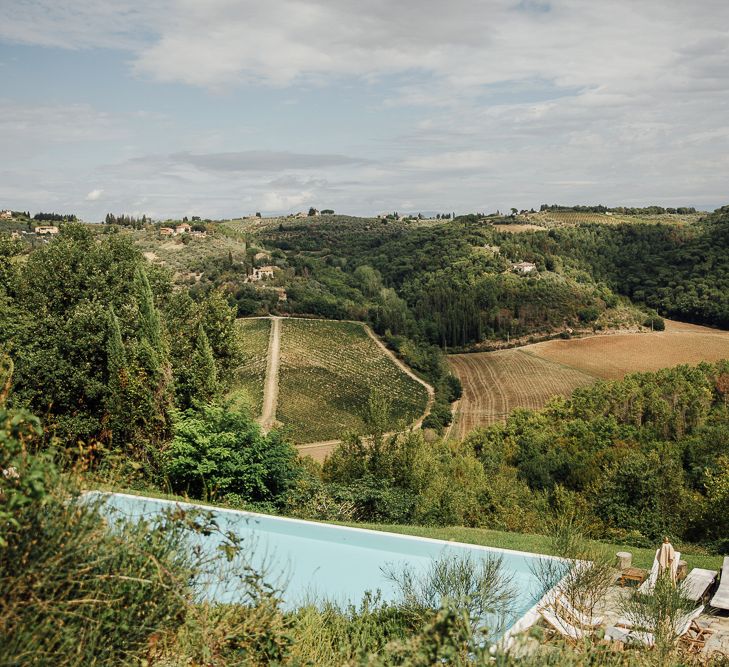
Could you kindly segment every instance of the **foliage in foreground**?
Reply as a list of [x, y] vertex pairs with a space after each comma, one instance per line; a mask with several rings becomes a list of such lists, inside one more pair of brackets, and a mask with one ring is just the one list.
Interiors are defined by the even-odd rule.
[[0, 665], [121, 665], [143, 655], [153, 634], [178, 626], [184, 619], [191, 598], [187, 584], [193, 572], [180, 533], [173, 525], [120, 524], [112, 532], [94, 506], [82, 503], [61, 484], [50, 457], [28, 454], [27, 445], [40, 431], [38, 420], [24, 412], [11, 412], [0, 406], [0, 536]]
[[30, 416], [4, 411], [1, 422], [3, 466], [13, 465], [16, 474], [0, 476], [1, 529], [7, 540], [0, 547], [0, 665], [134, 665], [231, 667], [245, 665], [380, 665], [556, 665], [675, 666], [693, 663], [671, 649], [660, 654], [636, 649], [617, 654], [588, 641], [574, 649], [558, 643], [544, 648], [533, 643], [525, 657], [489, 653], [490, 645], [477, 639], [474, 615], [497, 608], [510, 599], [508, 582], [500, 576], [498, 562], [479, 571], [471, 567], [435, 567], [422, 583], [408, 576], [398, 576], [403, 594], [401, 600], [385, 605], [375, 596], [367, 597], [359, 607], [309, 606], [288, 613], [281, 608], [281, 592], [266, 585], [259, 574], [244, 567], [237, 572], [245, 587], [239, 604], [228, 605], [194, 601], [189, 584], [207, 572], [204, 562], [191, 562], [185, 537], [190, 528], [208, 533], [213, 527], [197, 522], [194, 517], [167, 515], [161, 523], [118, 523], [111, 527], [91, 504], [79, 504], [57, 479], [51, 462], [27, 453], [26, 445], [39, 426]]

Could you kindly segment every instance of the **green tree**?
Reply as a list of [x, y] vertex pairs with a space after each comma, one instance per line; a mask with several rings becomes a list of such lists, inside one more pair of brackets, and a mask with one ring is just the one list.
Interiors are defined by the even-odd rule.
[[130, 417], [129, 394], [130, 372], [118, 318], [111, 308], [109, 314], [109, 333], [107, 347], [108, 388], [107, 403], [107, 408], [109, 416], [109, 424], [114, 438], [123, 443], [129, 436]]
[[192, 358], [192, 367], [195, 374], [195, 380], [194, 395], [196, 399], [203, 402], [211, 400], [217, 395], [218, 389], [218, 384], [215, 360], [213, 352], [202, 324], [199, 324], [195, 345], [195, 349]]
[[175, 413], [173, 440], [163, 454], [165, 472], [173, 489], [198, 498], [222, 498], [234, 496], [245, 502], [282, 502], [282, 495], [293, 486], [298, 474], [296, 449], [277, 432], [264, 435], [256, 422], [244, 411], [233, 411], [223, 406], [211, 404], [202, 404], [195, 409]]

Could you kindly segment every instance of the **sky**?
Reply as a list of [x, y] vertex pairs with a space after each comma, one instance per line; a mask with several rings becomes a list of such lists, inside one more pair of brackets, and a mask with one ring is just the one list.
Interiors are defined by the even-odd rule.
[[724, 0], [448, 0], [49, 0], [0, 0], [0, 209], [74, 212], [89, 221], [100, 221], [108, 211], [164, 218], [196, 215], [219, 218], [295, 212], [313, 206], [361, 216], [383, 212], [480, 212], [537, 207], [542, 203], [689, 206], [710, 210], [729, 202], [729, 3]]

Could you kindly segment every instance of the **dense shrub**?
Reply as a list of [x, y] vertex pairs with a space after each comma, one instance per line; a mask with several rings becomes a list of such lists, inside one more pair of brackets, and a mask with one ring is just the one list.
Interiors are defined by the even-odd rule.
[[256, 422], [244, 410], [235, 411], [216, 404], [201, 404], [195, 408], [175, 413], [173, 440], [163, 453], [163, 468], [171, 486], [175, 491], [187, 494], [195, 498], [223, 498], [230, 493], [247, 503], [278, 501], [293, 484], [299, 473], [296, 461], [296, 449], [276, 431], [264, 435]]
[[153, 635], [173, 630], [184, 618], [190, 601], [187, 583], [192, 573], [182, 530], [172, 522], [136, 525], [119, 523], [112, 532], [93, 504], [81, 502], [61, 484], [49, 456], [28, 455], [28, 443], [40, 430], [36, 419], [25, 413], [0, 411], [0, 535], [0, 665], [119, 665], [142, 659]]

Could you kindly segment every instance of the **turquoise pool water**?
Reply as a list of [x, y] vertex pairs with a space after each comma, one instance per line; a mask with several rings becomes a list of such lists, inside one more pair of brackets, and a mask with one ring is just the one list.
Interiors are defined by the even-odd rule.
[[[201, 509], [212, 513], [222, 532], [232, 531], [241, 538], [252, 567], [265, 570], [267, 580], [285, 586], [284, 605], [293, 609], [303, 603], [327, 600], [340, 604], [359, 603], [367, 591], [380, 592], [383, 600], [392, 601], [398, 594], [393, 584], [384, 574], [384, 570], [400, 570], [404, 565], [416, 573], [426, 571], [434, 559], [468, 557], [474, 560], [500, 556], [518, 594], [516, 606], [506, 627], [511, 626], [535, 605], [542, 593], [531, 568], [541, 556], [519, 552], [333, 525], [122, 494], [102, 494], [93, 491], [88, 497], [104, 497], [103, 511], [109, 515], [130, 518], [152, 517], [177, 506], [183, 509]], [[232, 602], [240, 598], [239, 580], [221, 558], [220, 572], [199, 585], [201, 595], [223, 602]], [[215, 555], [223, 539], [218, 533], [206, 537], [198, 536], [194, 538], [206, 555]]]

